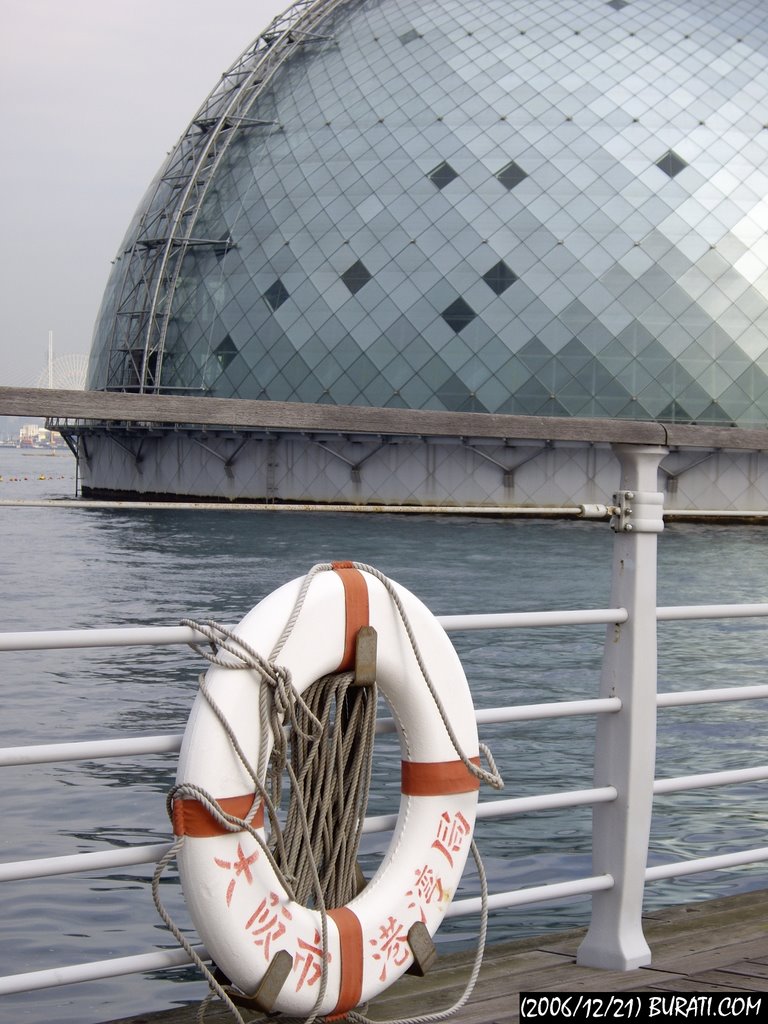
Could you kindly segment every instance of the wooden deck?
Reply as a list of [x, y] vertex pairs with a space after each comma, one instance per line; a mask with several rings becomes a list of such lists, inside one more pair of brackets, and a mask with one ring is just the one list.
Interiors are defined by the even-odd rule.
[[[627, 972], [604, 971], [576, 966], [575, 953], [583, 931], [575, 931], [488, 947], [476, 991], [467, 1005], [452, 1019], [462, 1024], [515, 1024], [518, 1020], [519, 991], [578, 992], [720, 992], [725, 993], [768, 992], [768, 890], [677, 907], [647, 915], [645, 932], [654, 958], [651, 966]], [[463, 990], [471, 964], [468, 956], [454, 955], [442, 958], [426, 978], [405, 977], [369, 1007], [370, 1017], [385, 1020], [439, 1011], [455, 1001]], [[156, 1013], [136, 1015], [111, 1024], [193, 1024], [197, 1006]], [[219, 1003], [206, 1014], [206, 1022], [221, 1024], [232, 1019]], [[251, 1021], [280, 1021], [279, 1017], [254, 1016]]]

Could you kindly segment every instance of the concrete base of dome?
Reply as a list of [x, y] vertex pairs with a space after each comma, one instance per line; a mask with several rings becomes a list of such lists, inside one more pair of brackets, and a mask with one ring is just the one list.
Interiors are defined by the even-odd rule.
[[[512, 444], [461, 438], [385, 438], [374, 436], [267, 435], [256, 432], [230, 431], [116, 430], [89, 430], [79, 443], [82, 495], [96, 498], [345, 505], [369, 505], [449, 510], [534, 509], [565, 513], [582, 505], [610, 503], [619, 481], [619, 465], [610, 446], [605, 443], [521, 441]], [[665, 510], [678, 513], [721, 512], [725, 517], [768, 510], [768, 461], [762, 452], [693, 448], [671, 450], [662, 463], [658, 488], [665, 493]]]

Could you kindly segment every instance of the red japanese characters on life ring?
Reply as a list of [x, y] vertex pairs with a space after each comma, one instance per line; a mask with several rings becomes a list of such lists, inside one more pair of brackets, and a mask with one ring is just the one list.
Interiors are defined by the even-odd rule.
[[[327, 912], [327, 945], [323, 948], [320, 912], [291, 901], [258, 841], [246, 831], [226, 832], [198, 800], [177, 798], [173, 807], [174, 832], [185, 837], [177, 856], [185, 899], [194, 924], [211, 957], [244, 994], [255, 992], [276, 952], [287, 949], [293, 964], [272, 1008], [299, 1016], [314, 1011], [323, 970], [328, 981], [319, 1014], [341, 1014], [377, 995], [403, 974], [414, 959], [406, 937], [414, 922], [422, 922], [432, 936], [438, 928], [460, 880], [471, 843], [480, 783], [459, 757], [426, 684], [392, 596], [379, 578], [343, 562], [313, 577], [292, 630], [276, 661], [290, 671], [294, 689], [300, 694], [320, 677], [352, 667], [355, 636], [361, 626], [372, 625], [378, 634], [377, 684], [392, 710], [400, 740], [402, 765], [399, 815], [389, 847], [375, 875], [351, 902]], [[212, 795], [225, 812], [243, 818], [254, 803], [253, 783], [209, 702], [198, 694], [185, 732], [176, 783], [200, 787]], [[439, 622], [414, 595], [390, 581], [402, 604], [423, 660], [461, 751], [478, 765], [478, 741], [472, 700], [459, 658]], [[259, 723], [259, 673], [247, 668], [213, 666], [207, 671], [206, 688], [234, 732], [247, 761], [256, 765], [261, 738]], [[272, 593], [245, 616], [234, 632], [259, 652], [273, 650], [293, 610], [304, 580], [300, 577]], [[257, 830], [265, 829], [262, 813], [250, 823]]]

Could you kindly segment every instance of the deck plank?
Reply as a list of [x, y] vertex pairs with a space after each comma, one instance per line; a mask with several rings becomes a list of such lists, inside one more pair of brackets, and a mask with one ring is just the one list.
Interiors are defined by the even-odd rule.
[[727, 970], [732, 973], [749, 975], [754, 978], [768, 978], [768, 964], [755, 960], [745, 960], [745, 961], [729, 964]]
[[[675, 992], [731, 994], [768, 991], [768, 890], [660, 910], [646, 916], [645, 931], [654, 958], [650, 966], [626, 972], [601, 970], [577, 965], [574, 958], [584, 930], [493, 945], [487, 949], [477, 986], [466, 1006], [453, 1018], [461, 1024], [519, 1024], [519, 992]], [[405, 977], [370, 1005], [370, 1017], [388, 1020], [434, 1012], [452, 1005], [461, 996], [471, 970], [473, 953], [443, 956], [426, 978]], [[197, 1004], [166, 1011], [135, 1015], [110, 1024], [194, 1024]], [[221, 1004], [215, 1004], [205, 1016], [209, 1024], [224, 1024], [232, 1019]], [[252, 1024], [280, 1021], [280, 1017], [251, 1016]]]
[[747, 988], [751, 991], [763, 992], [768, 991], [768, 978], [753, 976], [749, 977], [726, 970], [703, 971], [695, 976], [695, 980], [708, 984], [709, 983], [742, 989]]
[[[719, 945], [711, 943], [711, 937], [707, 936], [705, 948], [692, 951], [682, 955], [676, 955], [660, 953], [654, 959], [654, 965], [681, 975], [694, 975], [703, 969], [719, 967], [736, 962], [740, 959], [748, 960], [766, 949], [765, 926], [763, 926], [763, 937], [735, 940], [729, 935], [728, 940]], [[686, 944], [690, 947], [690, 939]]]

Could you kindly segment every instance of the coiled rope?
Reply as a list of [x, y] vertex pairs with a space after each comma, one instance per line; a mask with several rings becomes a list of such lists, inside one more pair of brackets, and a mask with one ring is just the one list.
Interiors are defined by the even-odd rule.
[[[181, 620], [208, 640], [207, 647], [196, 641], [189, 645], [212, 664], [228, 669], [251, 669], [260, 677], [259, 708], [262, 741], [255, 766], [245, 755], [232, 726], [214, 700], [201, 674], [199, 691], [220, 722], [241, 763], [254, 784], [255, 797], [244, 819], [227, 814], [212, 795], [189, 782], [175, 786], [166, 797], [169, 816], [175, 799], [191, 798], [201, 803], [222, 828], [230, 832], [246, 831], [257, 841], [292, 902], [315, 906], [321, 919], [321, 948], [328, 948], [327, 907], [345, 906], [362, 886], [356, 860], [370, 785], [377, 694], [375, 686], [355, 687], [353, 672], [338, 673], [317, 681], [302, 696], [293, 688], [290, 672], [276, 662], [295, 625], [315, 574], [334, 569], [332, 563], [319, 563], [307, 572], [288, 620], [267, 659], [228, 628], [212, 620]], [[393, 583], [375, 568], [354, 561], [349, 565], [378, 579], [393, 601], [423, 678], [458, 757], [473, 776], [499, 790], [504, 784], [487, 745], [478, 744], [489, 768], [476, 765], [462, 749], [430, 677], [405, 610]], [[212, 991], [198, 1010], [201, 1022], [211, 998], [220, 997], [238, 1024], [246, 1024], [235, 1003], [174, 922], [160, 899], [160, 880], [168, 864], [176, 857], [186, 838], [180, 834], [157, 865], [152, 882], [153, 900], [162, 920], [205, 977]], [[460, 1000], [440, 1012], [375, 1024], [430, 1024], [455, 1014], [469, 1000], [481, 968], [487, 931], [487, 878], [474, 838], [470, 848], [478, 870], [482, 908], [477, 950], [471, 973]], [[314, 1024], [327, 989], [327, 959], [323, 957], [319, 988], [313, 1009], [301, 1024]], [[268, 845], [251, 824], [262, 802], [271, 825]], [[289, 802], [284, 825], [278, 818], [285, 775], [290, 783]], [[374, 1024], [363, 1011], [351, 1010], [345, 1017], [356, 1024]]]

